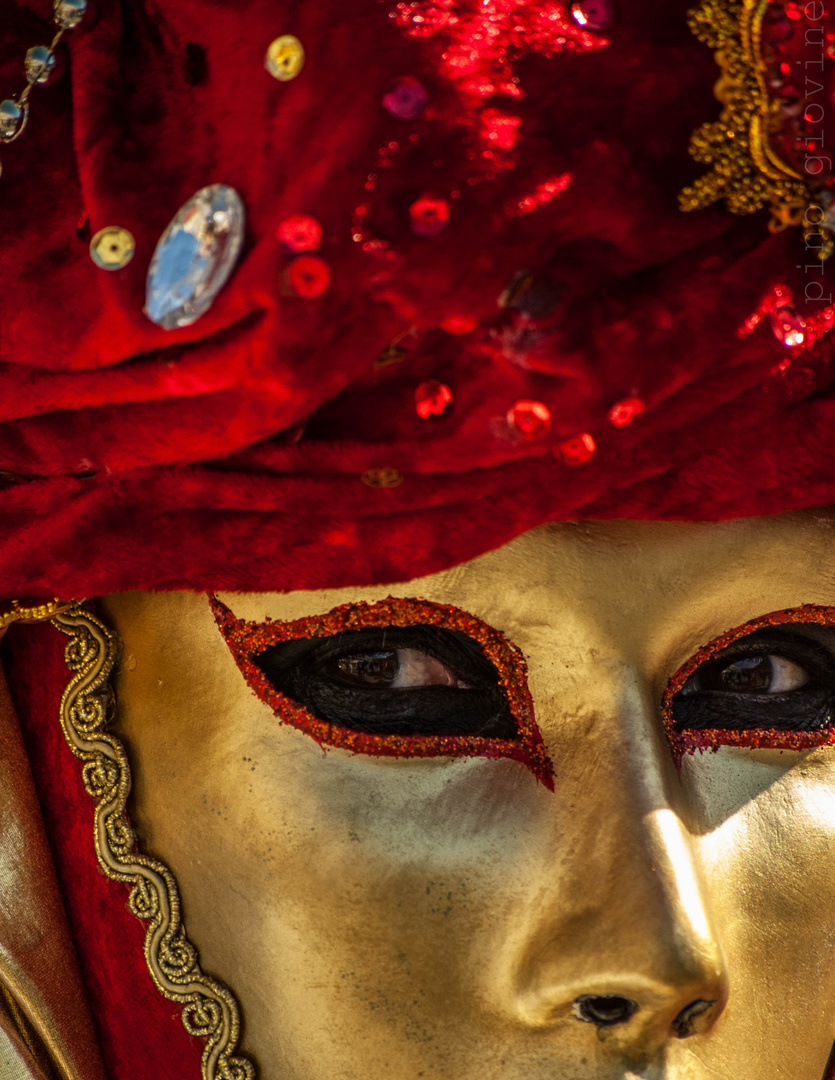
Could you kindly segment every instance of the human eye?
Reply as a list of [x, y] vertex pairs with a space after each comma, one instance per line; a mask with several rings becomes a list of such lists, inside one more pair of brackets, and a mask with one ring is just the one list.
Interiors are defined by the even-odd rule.
[[322, 615], [283, 622], [254, 623], [239, 619], [215, 597], [209, 597], [216, 622], [250, 688], [275, 711], [278, 720], [304, 732], [320, 743], [378, 757], [478, 756], [515, 759], [526, 765], [549, 789], [553, 789], [553, 769], [535, 720], [523, 655], [501, 633], [460, 609], [419, 600], [390, 598], [373, 604], [349, 604]]
[[663, 715], [676, 753], [728, 745], [797, 749], [833, 743], [835, 692], [835, 615], [830, 609], [809, 606], [791, 611], [774, 613], [734, 630], [704, 647], [673, 677], [665, 695]]
[[379, 735], [420, 736], [470, 736], [518, 740], [519, 727], [499, 682], [499, 674], [475, 641], [457, 632], [430, 626], [370, 627], [357, 632], [307, 639], [301, 647], [297, 642], [279, 642], [258, 655], [254, 661], [278, 692], [310, 710], [317, 718], [353, 731]]

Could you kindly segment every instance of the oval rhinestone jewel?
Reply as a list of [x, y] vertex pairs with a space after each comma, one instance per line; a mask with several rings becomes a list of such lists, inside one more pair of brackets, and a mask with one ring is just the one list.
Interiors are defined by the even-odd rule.
[[271, 42], [266, 53], [264, 65], [267, 71], [276, 79], [280, 81], [291, 81], [299, 75], [304, 65], [305, 59], [305, 50], [299, 39], [292, 35], [282, 35]]
[[147, 275], [145, 315], [164, 329], [173, 329], [193, 323], [207, 311], [231, 274], [240, 253], [244, 233], [245, 215], [242, 201], [235, 190], [222, 183], [202, 188], [181, 207], [158, 241]]
[[29, 83], [47, 84], [56, 64], [55, 56], [47, 46], [39, 45], [31, 48], [27, 51], [24, 62], [25, 74]]
[[61, 29], [70, 30], [74, 28], [81, 22], [87, 9], [87, 0], [54, 0], [54, 20]]
[[12, 142], [21, 134], [24, 129], [28, 115], [27, 105], [20, 106], [13, 99], [5, 99], [0, 104], [0, 142]]

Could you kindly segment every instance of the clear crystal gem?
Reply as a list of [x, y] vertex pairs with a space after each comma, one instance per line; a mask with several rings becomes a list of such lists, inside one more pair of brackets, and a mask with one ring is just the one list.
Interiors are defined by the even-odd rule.
[[788, 348], [800, 347], [804, 342], [806, 337], [806, 322], [797, 312], [792, 303], [784, 303], [770, 312], [770, 319], [773, 333], [778, 340]]
[[54, 0], [54, 20], [64, 30], [70, 30], [76, 27], [84, 17], [87, 7], [87, 0]]
[[55, 56], [47, 46], [39, 45], [31, 48], [27, 51], [24, 64], [26, 76], [29, 83], [46, 84], [49, 80], [56, 63]]
[[5, 99], [0, 104], [0, 142], [12, 142], [23, 132], [28, 116], [28, 108], [25, 104], [21, 106], [11, 99]]
[[573, 18], [580, 26], [588, 30], [597, 31], [606, 29], [613, 23], [614, 11], [611, 0], [579, 0], [572, 5], [571, 12]]
[[216, 184], [201, 189], [181, 207], [158, 241], [148, 272], [145, 313], [151, 321], [165, 329], [173, 329], [193, 323], [207, 311], [231, 274], [240, 252], [244, 233], [245, 215], [242, 201], [235, 190], [225, 185]]

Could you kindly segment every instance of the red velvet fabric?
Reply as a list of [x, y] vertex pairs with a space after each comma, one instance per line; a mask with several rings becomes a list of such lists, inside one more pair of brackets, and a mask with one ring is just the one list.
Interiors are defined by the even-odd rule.
[[[0, 381], [0, 594], [83, 595], [134, 587], [285, 589], [404, 579], [453, 565], [548, 519], [617, 517], [714, 519], [823, 504], [835, 499], [831, 436], [835, 413], [828, 337], [794, 358], [763, 324], [742, 342], [735, 331], [776, 281], [787, 281], [803, 300], [806, 258], [798, 231], [769, 235], [764, 214], [735, 219], [719, 207], [684, 216], [676, 192], [705, 169], [686, 154], [691, 130], [716, 114], [714, 57], [686, 29], [687, 0], [615, 0], [616, 19], [604, 48], [546, 55], [536, 47], [513, 63], [523, 97], [472, 103], [443, 65], [444, 34], [412, 37], [390, 17], [395, 0], [246, 0], [233, 5], [201, 0], [92, 0], [88, 17], [69, 37], [63, 75], [35, 92], [29, 128], [2, 153]], [[211, 181], [235, 186], [249, 219], [243, 259], [211, 311], [191, 327], [163, 332], [142, 315], [146, 270], [157, 239], [182, 202]], [[299, 212], [317, 217], [333, 283], [318, 299], [286, 295], [287, 252], [275, 236], [280, 222]], [[26, 47], [49, 37], [50, 0], [14, 0], [4, 13], [0, 61], [2, 87], [15, 87]], [[501, 169], [483, 157], [476, 133], [488, 105], [520, 118], [519, 141]], [[496, 306], [500, 293], [521, 269], [560, 302], [544, 322]], [[120, 224], [136, 237], [136, 256], [126, 268], [109, 274], [88, 256], [89, 231]], [[429, 91], [430, 107], [418, 121], [395, 120], [380, 105], [386, 84], [399, 75], [416, 76]], [[502, 418], [520, 397], [543, 401], [552, 412], [552, 431], [541, 441], [514, 440]], [[308, 57], [299, 78], [279, 84], [262, 67], [267, 44], [282, 32], [298, 36]], [[431, 377], [451, 386], [455, 404], [443, 419], [421, 420], [413, 407], [415, 386]], [[450, 222], [433, 237], [413, 233], [408, 208], [424, 193], [448, 200]], [[588, 431], [599, 447], [590, 463], [572, 468], [558, 452], [561, 441]], [[518, 203], [549, 178], [567, 175], [568, 188], [532, 213], [518, 214]], [[628, 427], [615, 428], [606, 417], [615, 401], [637, 394], [647, 410]], [[356, 207], [367, 202], [369, 232], [390, 246], [381, 255], [352, 240]], [[401, 486], [377, 491], [360, 482], [365, 469], [395, 467], [405, 476]], [[402, 363], [375, 368], [378, 353], [413, 327]]]
[[161, 1080], [197, 1080], [201, 1075], [202, 1041], [190, 1036], [181, 1023], [179, 1006], [161, 996], [148, 973], [143, 950], [145, 926], [127, 907], [128, 885], [108, 880], [97, 865], [94, 842], [94, 802], [82, 785], [81, 764], [66, 744], [60, 724], [60, 699], [71, 675], [62, 657], [67, 638], [50, 624], [11, 627], [2, 643], [4, 664], [30, 762], [57, 875], [77, 951], [104, 1064], [110, 1080], [135, 1080], [140, 1076], [157, 1077]]

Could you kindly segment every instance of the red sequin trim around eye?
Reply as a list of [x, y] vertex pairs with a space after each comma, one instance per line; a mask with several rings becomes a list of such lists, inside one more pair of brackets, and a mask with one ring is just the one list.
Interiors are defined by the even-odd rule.
[[[340, 747], [362, 754], [408, 758], [447, 756], [477, 756], [497, 759], [508, 758], [522, 762], [547, 789], [554, 791], [553, 767], [534, 717], [533, 704], [527, 683], [527, 667], [521, 651], [496, 630], [472, 616], [454, 607], [416, 599], [389, 598], [370, 605], [364, 602], [343, 605], [327, 613], [286, 622], [278, 621], [252, 622], [239, 619], [216, 596], [208, 596], [217, 625], [248, 685], [260, 699], [272, 707], [280, 721], [307, 733], [321, 745]], [[486, 657], [493, 663], [518, 727], [519, 737], [512, 740], [465, 736], [416, 736], [376, 735], [356, 732], [318, 718], [308, 710], [277, 691], [253, 659], [270, 646], [283, 641], [313, 637], [326, 637], [370, 627], [406, 627], [427, 624], [463, 632], [480, 644]]]
[[710, 729], [676, 731], [673, 716], [673, 699], [696, 670], [734, 642], [762, 628], [789, 623], [835, 626], [835, 607], [805, 605], [798, 608], [776, 611], [755, 619], [727, 632], [703, 647], [674, 674], [667, 686], [662, 702], [663, 722], [678, 766], [685, 753], [717, 749], [721, 746], [799, 750], [835, 745], [835, 726], [815, 731], [783, 731], [771, 728], [760, 728], [744, 730]]

